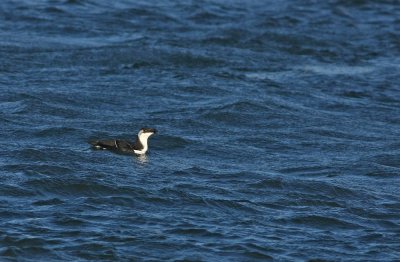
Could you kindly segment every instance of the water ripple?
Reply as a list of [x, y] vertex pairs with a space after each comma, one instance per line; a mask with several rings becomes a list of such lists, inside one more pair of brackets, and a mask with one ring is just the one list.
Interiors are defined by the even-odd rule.
[[[0, 2], [0, 53], [4, 54], [0, 60], [0, 166], [2, 171], [0, 193], [0, 260], [43, 261], [139, 261], [143, 260], [166, 261], [187, 260], [210, 261], [298, 261], [395, 261], [399, 256], [400, 199], [398, 195], [400, 108], [398, 73], [400, 66], [398, 37], [399, 7], [394, 1], [314, 1], [311, 5], [305, 1], [223, 1], [215, 0], [198, 2], [94, 1], [19, 1], [5, 0]], [[160, 132], [149, 140], [149, 153], [141, 157], [91, 150], [88, 140], [103, 138], [133, 139], [142, 126], [156, 127]]]

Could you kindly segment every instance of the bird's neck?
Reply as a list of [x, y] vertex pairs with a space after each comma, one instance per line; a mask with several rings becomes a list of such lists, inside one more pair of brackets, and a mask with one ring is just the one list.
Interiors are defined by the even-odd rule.
[[143, 148], [135, 151], [136, 154], [145, 154], [148, 149], [148, 138], [152, 135], [151, 133], [147, 133], [139, 132], [138, 136], [137, 137], [137, 143], [139, 143], [141, 144]]
[[142, 135], [140, 136], [138, 136], [138, 138], [140, 142], [143, 146], [143, 147], [142, 151], [146, 152], [148, 149], [148, 136]]

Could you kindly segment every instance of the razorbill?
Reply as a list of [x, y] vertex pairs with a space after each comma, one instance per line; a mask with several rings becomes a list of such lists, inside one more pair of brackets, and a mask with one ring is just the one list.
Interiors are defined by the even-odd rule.
[[114, 139], [108, 140], [98, 140], [89, 142], [94, 148], [99, 149], [105, 149], [112, 150], [124, 153], [133, 153], [139, 155], [143, 155], [147, 152], [148, 148], [148, 138], [157, 132], [157, 130], [153, 128], [141, 128], [137, 136], [135, 143], [125, 140]]

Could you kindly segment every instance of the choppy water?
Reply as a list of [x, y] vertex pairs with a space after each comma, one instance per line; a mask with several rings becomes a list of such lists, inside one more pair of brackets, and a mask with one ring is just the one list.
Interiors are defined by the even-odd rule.
[[[400, 73], [400, 5], [398, 1], [339, 0], [323, 1], [161, 1], [154, 3], [143, 1], [43, 1], [6, 1], [0, 1], [0, 166], [0, 259], [21, 261], [152, 260], [254, 261], [258, 260], [395, 261], [400, 259]], [[150, 153], [144, 158], [119, 155], [104, 151], [92, 151], [87, 143], [90, 139], [108, 137], [132, 138], [142, 126], [156, 127], [160, 133], [150, 140]]]

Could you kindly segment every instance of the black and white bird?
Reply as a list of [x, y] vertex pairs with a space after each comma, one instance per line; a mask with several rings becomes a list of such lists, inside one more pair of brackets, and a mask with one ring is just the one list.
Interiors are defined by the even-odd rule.
[[139, 155], [143, 155], [147, 152], [148, 148], [148, 138], [157, 132], [157, 130], [153, 128], [141, 128], [137, 136], [135, 143], [125, 140], [114, 139], [106, 140], [98, 140], [89, 142], [94, 148], [99, 149], [105, 149], [112, 150], [123, 153], [130, 153]]

